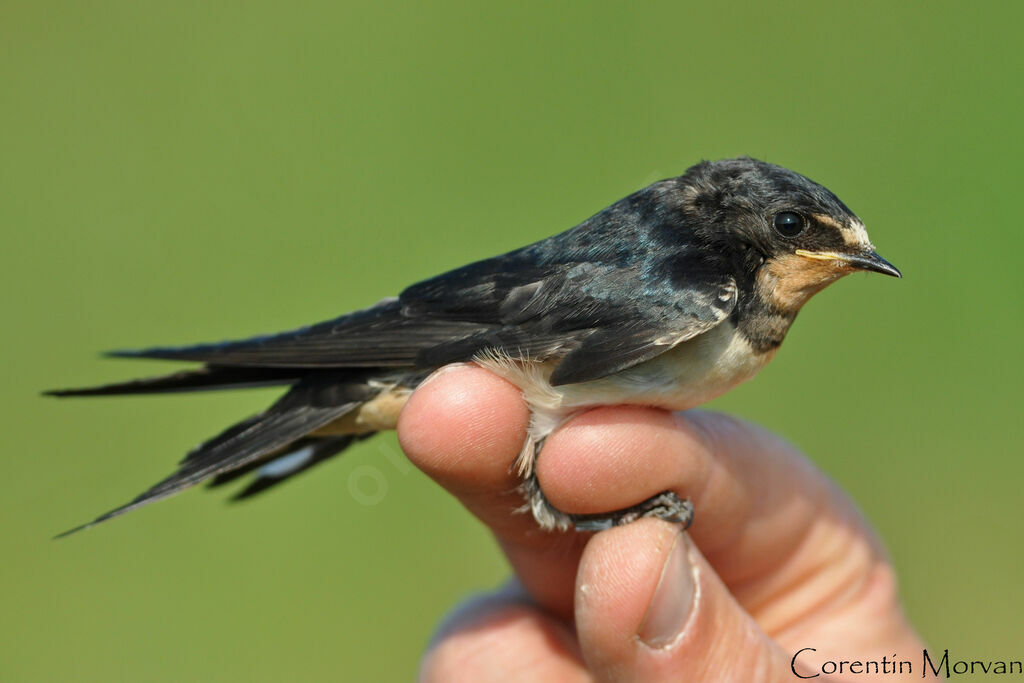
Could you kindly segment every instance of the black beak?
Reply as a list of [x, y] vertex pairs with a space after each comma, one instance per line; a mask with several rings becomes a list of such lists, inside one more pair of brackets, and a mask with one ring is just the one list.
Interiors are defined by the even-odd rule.
[[843, 255], [843, 259], [853, 266], [857, 268], [880, 273], [898, 278], [902, 277], [901, 272], [892, 264], [875, 252], [870, 252], [862, 255]]

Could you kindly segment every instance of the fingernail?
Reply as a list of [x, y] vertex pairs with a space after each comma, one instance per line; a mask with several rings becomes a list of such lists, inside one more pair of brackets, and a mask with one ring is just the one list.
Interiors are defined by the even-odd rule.
[[693, 607], [695, 588], [694, 570], [689, 558], [688, 543], [683, 533], [678, 533], [667, 555], [658, 584], [638, 634], [641, 640], [649, 647], [659, 649], [669, 646], [677, 640], [684, 630]]
[[469, 363], [459, 362], [446, 365], [438, 369], [421, 382], [416, 388], [420, 388], [440, 377], [451, 372], [460, 370], [469, 366]]

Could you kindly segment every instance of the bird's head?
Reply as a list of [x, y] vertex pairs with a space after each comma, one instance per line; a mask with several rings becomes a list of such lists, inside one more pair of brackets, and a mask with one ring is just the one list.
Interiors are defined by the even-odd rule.
[[862, 222], [848, 207], [826, 188], [799, 174], [782, 167], [748, 158], [738, 158], [697, 164], [678, 179], [684, 212], [697, 219], [691, 223], [703, 232], [701, 242], [729, 256], [735, 267], [754, 277], [766, 298], [780, 310], [795, 312], [815, 293], [841, 277], [857, 270], [866, 270], [901, 277], [898, 269], [876, 253]]

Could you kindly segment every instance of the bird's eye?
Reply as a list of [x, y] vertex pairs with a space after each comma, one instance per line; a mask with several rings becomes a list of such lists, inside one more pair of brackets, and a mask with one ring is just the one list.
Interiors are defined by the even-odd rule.
[[806, 226], [806, 221], [803, 216], [797, 213], [788, 211], [779, 213], [774, 216], [773, 223], [774, 229], [782, 236], [788, 238], [792, 238], [801, 234], [804, 230]]

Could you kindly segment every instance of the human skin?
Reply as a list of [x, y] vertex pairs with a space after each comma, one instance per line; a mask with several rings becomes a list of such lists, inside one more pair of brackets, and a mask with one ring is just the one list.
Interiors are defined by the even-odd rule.
[[[800, 649], [797, 671], [806, 676], [822, 673], [822, 662], [911, 660], [916, 670], [906, 678], [920, 679], [922, 642], [902, 614], [893, 568], [877, 537], [848, 498], [792, 446], [766, 430], [725, 415], [695, 411], [684, 413], [628, 406], [594, 408], [570, 420], [547, 440], [537, 465], [540, 482], [553, 506], [570, 513], [595, 513], [624, 508], [669, 489], [693, 500], [697, 519], [689, 531], [652, 518], [595, 534], [542, 532], [529, 515], [514, 512], [523, 503], [511, 465], [524, 442], [529, 415], [518, 388], [477, 366], [457, 365], [442, 369], [417, 389], [402, 412], [398, 426], [399, 439], [409, 458], [490, 528], [516, 574], [510, 585], [458, 608], [441, 627], [421, 663], [422, 681], [796, 681], [791, 660]], [[847, 672], [848, 677], [819, 675], [815, 680], [873, 680], [871, 675]], [[903, 679], [890, 673], [877, 676], [887, 681]]]

